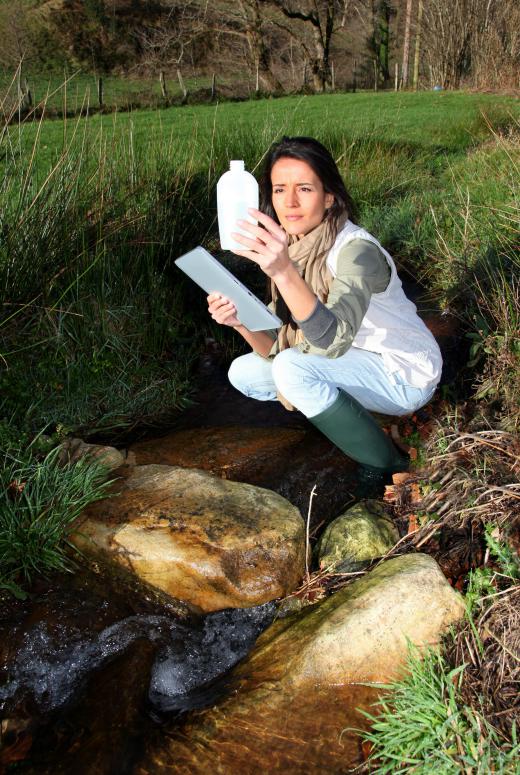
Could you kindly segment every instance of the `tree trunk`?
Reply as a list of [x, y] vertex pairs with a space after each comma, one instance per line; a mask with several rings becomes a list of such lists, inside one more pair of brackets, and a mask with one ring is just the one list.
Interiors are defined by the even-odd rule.
[[410, 43], [411, 18], [412, 10], [412, 0], [407, 0], [405, 23], [405, 28], [403, 46], [402, 73], [401, 75], [402, 79], [402, 88], [406, 88], [408, 81], [408, 67]]
[[418, 90], [419, 70], [420, 51], [421, 43], [421, 31], [423, 8], [423, 0], [419, 0], [418, 5], [418, 11], [416, 29], [413, 76], [413, 87], [416, 92]]
[[390, 79], [389, 60], [390, 23], [391, 11], [392, 10], [388, 2], [382, 2], [380, 6], [379, 15], [379, 49], [378, 54], [380, 73], [386, 86]]
[[[255, 62], [258, 70], [259, 78], [267, 92], [283, 91], [281, 83], [277, 78], [272, 71], [271, 53], [269, 48], [266, 44], [262, 30], [262, 14], [260, 9], [259, 0], [250, 0], [246, 3], [242, 2], [240, 4], [244, 13], [244, 17], [246, 21], [246, 35], [253, 62]], [[248, 14], [248, 9], [252, 15]], [[259, 85], [256, 90], [259, 91]]]
[[313, 31], [315, 53], [315, 57], [312, 63], [313, 78], [315, 91], [322, 93], [328, 89], [331, 85], [331, 78], [328, 47], [325, 47], [322, 38], [320, 29], [314, 26]]

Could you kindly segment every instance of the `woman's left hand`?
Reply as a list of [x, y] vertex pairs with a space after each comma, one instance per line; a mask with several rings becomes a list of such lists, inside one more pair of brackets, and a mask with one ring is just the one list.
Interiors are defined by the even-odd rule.
[[284, 273], [291, 264], [288, 252], [287, 234], [273, 219], [260, 211], [249, 207], [248, 212], [266, 228], [261, 227], [242, 220], [237, 222], [241, 229], [251, 234], [250, 238], [236, 232], [232, 233], [233, 239], [244, 246], [245, 250], [233, 250], [236, 254], [247, 258], [257, 263], [266, 275], [273, 278]]

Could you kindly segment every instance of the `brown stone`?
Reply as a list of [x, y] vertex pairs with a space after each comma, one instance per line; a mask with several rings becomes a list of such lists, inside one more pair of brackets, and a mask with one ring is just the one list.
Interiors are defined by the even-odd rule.
[[305, 435], [303, 431], [286, 428], [230, 427], [199, 428], [179, 431], [162, 438], [137, 443], [129, 449], [127, 463], [141, 465], [160, 464], [205, 470], [219, 476], [237, 481], [257, 482], [258, 478], [277, 468], [286, 461], [289, 452]]
[[93, 504], [86, 509], [76, 527], [72, 540], [82, 550], [111, 565], [172, 596], [205, 611], [212, 611], [230, 607], [251, 607], [293, 592], [302, 578], [304, 567], [304, 523], [298, 510], [282, 497], [268, 490], [245, 484], [223, 480], [201, 471], [160, 465], [130, 468], [127, 479], [114, 483], [112, 490], [116, 495]]
[[71, 438], [62, 443], [59, 458], [62, 465], [69, 463], [74, 463], [82, 458], [86, 458], [99, 461], [110, 471], [116, 470], [125, 463], [125, 455], [114, 447], [97, 445], [85, 443], [81, 438]]
[[449, 625], [464, 616], [463, 600], [449, 585], [434, 560], [429, 556], [417, 554], [403, 556], [387, 561], [362, 578], [311, 609], [276, 622], [260, 636], [254, 651], [235, 671], [231, 694], [219, 706], [191, 717], [183, 727], [149, 739], [143, 760], [134, 771], [140, 775], [217, 773], [251, 775], [269, 772], [300, 775], [345, 773], [359, 761], [360, 743], [351, 727], [364, 726], [366, 720], [354, 709], [367, 706], [376, 699], [374, 688], [363, 685], [367, 682], [386, 683], [401, 672], [408, 655], [407, 637], [419, 647], [436, 643]]
[[384, 556], [399, 541], [399, 532], [384, 509], [382, 504], [373, 500], [360, 501], [350, 508], [342, 515], [331, 522], [325, 529], [320, 538], [317, 549], [320, 568], [338, 572], [354, 572], [365, 566], [373, 559]]

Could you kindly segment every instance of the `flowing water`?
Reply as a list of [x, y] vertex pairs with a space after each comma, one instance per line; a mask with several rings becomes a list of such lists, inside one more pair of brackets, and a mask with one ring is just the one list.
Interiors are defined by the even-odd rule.
[[[74, 765], [74, 774], [110, 772], [101, 762], [109, 763], [114, 753], [125, 766], [116, 772], [131, 772], [132, 758], [139, 748], [135, 744], [149, 728], [193, 709], [213, 705], [226, 689], [225, 676], [235, 664], [246, 656], [260, 633], [273, 619], [276, 607], [271, 602], [254, 608], [221, 611], [204, 616], [173, 612], [169, 614], [119, 591], [105, 588], [93, 574], [79, 573], [65, 587], [63, 577], [42, 588], [32, 599], [21, 604], [12, 603], [0, 621], [0, 715], [3, 720], [3, 748], [0, 754], [0, 768], [17, 762], [15, 771], [40, 772], [67, 772], [70, 748], [88, 749]], [[100, 750], [106, 747], [98, 764], [92, 762], [87, 751], [95, 746]], [[114, 732], [124, 723], [128, 725], [128, 734], [114, 737]], [[55, 749], [49, 761], [50, 741]]]
[[[206, 736], [206, 727], [218, 749], [223, 773], [343, 773], [360, 760], [359, 739], [353, 734], [339, 735], [345, 726], [359, 726], [363, 719], [354, 710], [374, 699], [374, 692], [364, 687], [317, 687], [306, 694], [283, 697], [280, 709], [270, 710], [270, 701], [278, 687], [265, 686], [265, 700], [244, 718], [231, 709], [223, 748], [219, 736], [228, 712], [226, 703], [233, 692], [249, 692], [250, 686], [234, 684], [228, 673], [249, 653], [258, 636], [275, 617], [275, 604], [198, 616], [181, 606], [166, 607], [126, 589], [111, 585], [95, 573], [83, 571], [77, 574], [39, 582], [26, 602], [4, 600], [0, 612], [0, 716], [2, 720], [0, 771], [44, 775], [123, 775], [133, 773], [190, 773], [211, 771], [215, 764]], [[222, 375], [212, 367], [200, 393], [198, 405], [184, 414], [181, 428], [214, 425], [284, 426], [307, 430], [306, 440], [292, 452], [285, 469], [247, 472], [247, 480], [278, 491], [306, 513], [310, 488], [317, 481], [319, 495], [313, 507], [311, 529], [336, 516], [351, 496], [353, 465], [324, 439], [312, 431], [301, 416], [288, 414], [277, 405], [249, 401], [233, 392]]]
[[0, 691], [0, 706], [5, 714], [14, 709], [18, 698], [25, 695], [41, 714], [64, 709], [75, 697], [88, 676], [126, 652], [136, 641], [145, 640], [158, 648], [151, 670], [148, 698], [151, 709], [160, 714], [203, 707], [216, 696], [215, 681], [245, 656], [260, 633], [274, 618], [274, 604], [266, 604], [251, 609], [235, 609], [210, 614], [189, 626], [163, 616], [131, 616], [117, 622], [89, 637], [84, 634], [72, 634], [67, 626], [58, 624], [51, 629], [46, 622], [39, 622], [24, 633], [22, 643], [9, 667], [8, 679]]

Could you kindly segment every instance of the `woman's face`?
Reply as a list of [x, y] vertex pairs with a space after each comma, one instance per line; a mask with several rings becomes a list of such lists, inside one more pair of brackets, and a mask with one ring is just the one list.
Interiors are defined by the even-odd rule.
[[322, 222], [325, 212], [334, 202], [334, 195], [325, 192], [321, 180], [307, 162], [287, 157], [278, 159], [273, 166], [271, 172], [272, 196], [272, 204], [281, 225], [288, 234], [301, 237], [308, 233]]

